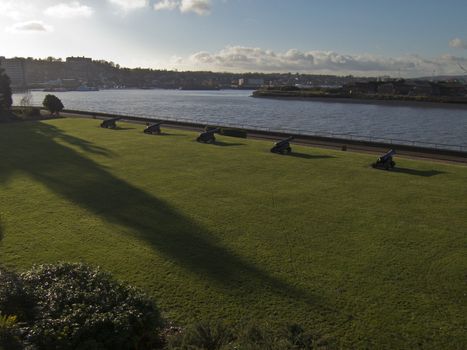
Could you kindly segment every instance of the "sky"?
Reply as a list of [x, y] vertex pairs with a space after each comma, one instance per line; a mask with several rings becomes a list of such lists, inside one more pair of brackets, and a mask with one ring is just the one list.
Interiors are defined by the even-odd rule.
[[146, 67], [160, 69], [229, 71], [281, 72], [367, 76], [383, 75], [409, 77], [451, 74], [466, 74], [467, 64], [467, 0], [207, 0], [0, 0], [0, 57], [54, 57], [83, 56], [112, 61], [126, 67]]

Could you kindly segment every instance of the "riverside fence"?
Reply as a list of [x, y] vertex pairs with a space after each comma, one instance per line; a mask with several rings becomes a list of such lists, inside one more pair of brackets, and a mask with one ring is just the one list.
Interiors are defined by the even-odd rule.
[[426, 149], [437, 150], [447, 150], [467, 153], [467, 143], [459, 144], [450, 144], [390, 138], [368, 135], [360, 135], [349, 133], [340, 133], [321, 131], [313, 131], [295, 128], [281, 127], [266, 127], [261, 125], [249, 124], [230, 123], [220, 120], [204, 118], [189, 118], [162, 116], [155, 117], [139, 116], [132, 116], [116, 113], [106, 113], [95, 111], [89, 111], [73, 110], [67, 109], [62, 112], [73, 114], [85, 115], [93, 117], [119, 117], [123, 119], [145, 122], [154, 121], [161, 121], [171, 123], [189, 125], [195, 127], [202, 127], [206, 125], [211, 125], [226, 128], [230, 128], [267, 133], [289, 134], [296, 136], [310, 137], [339, 140], [340, 142], [351, 141], [399, 146], [409, 146]]

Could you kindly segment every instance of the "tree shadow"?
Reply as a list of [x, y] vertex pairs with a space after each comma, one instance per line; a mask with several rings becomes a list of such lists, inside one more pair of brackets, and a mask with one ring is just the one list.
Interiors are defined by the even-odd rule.
[[[64, 133], [59, 129], [55, 127], [51, 126], [47, 130], [44, 136], [52, 138], [61, 140], [71, 145], [79, 147], [82, 151], [95, 154], [111, 157], [115, 155], [113, 152], [102, 147], [96, 145], [90, 142]], [[39, 128], [36, 132], [42, 132]]]
[[397, 168], [392, 169], [392, 172], [401, 173], [416, 176], [426, 177], [430, 177], [442, 174], [446, 173], [445, 172], [436, 170], [420, 170], [405, 168], [395, 167]]
[[288, 155], [289, 157], [293, 157], [305, 159], [322, 159], [335, 158], [334, 156], [326, 155], [312, 155], [303, 153], [293, 152]]
[[[67, 136], [54, 126], [41, 123], [34, 123], [18, 130], [18, 135], [10, 139], [9, 147], [23, 147], [21, 152], [15, 152], [13, 156], [7, 155], [10, 171], [20, 171], [26, 173], [55, 193], [113, 224], [125, 226], [137, 239], [142, 239], [153, 249], [185, 269], [220, 285], [228, 291], [238, 290], [239, 286], [247, 284], [252, 291], [258, 289], [298, 299], [311, 304], [317, 304], [317, 297], [286, 283], [262, 270], [225, 248], [202, 227], [165, 202], [117, 177], [98, 164], [72, 149], [55, 141], [56, 138], [67, 140]], [[90, 145], [87, 141], [83, 143], [73, 139], [71, 144], [84, 144], [83, 149], [89, 149]], [[0, 138], [0, 147], [5, 148], [6, 146]]]

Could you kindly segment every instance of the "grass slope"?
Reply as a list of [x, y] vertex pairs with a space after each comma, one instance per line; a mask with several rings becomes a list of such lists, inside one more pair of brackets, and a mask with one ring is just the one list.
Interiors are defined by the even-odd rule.
[[332, 347], [359, 348], [464, 348], [466, 344], [467, 198], [467, 167], [445, 164], [398, 159], [398, 172], [377, 171], [368, 166], [375, 156], [294, 146], [295, 156], [282, 156], [269, 153], [269, 142], [220, 137], [218, 145], [197, 144], [194, 133], [167, 129], [164, 136], [143, 135], [141, 126], [122, 123], [119, 130], [102, 130], [96, 120], [62, 119], [50, 121], [0, 125], [0, 263], [20, 269], [29, 268], [32, 264], [60, 261], [82, 261], [97, 265], [142, 288], [155, 298], [167, 317], [182, 324], [197, 320], [223, 319], [235, 323], [254, 320], [274, 325], [285, 322], [299, 322], [326, 338]]

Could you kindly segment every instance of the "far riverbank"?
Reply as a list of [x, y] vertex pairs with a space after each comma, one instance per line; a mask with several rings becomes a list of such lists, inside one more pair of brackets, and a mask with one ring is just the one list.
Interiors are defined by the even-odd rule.
[[295, 92], [287, 91], [285, 92], [257, 90], [252, 93], [252, 97], [264, 99], [305, 101], [311, 101], [333, 103], [369, 104], [374, 105], [419, 107], [436, 108], [461, 109], [467, 109], [467, 99], [463, 100], [457, 100], [428, 97], [414, 97], [386, 96], [376, 97], [364, 96], [350, 97], [326, 95], [304, 95], [299, 92]]

